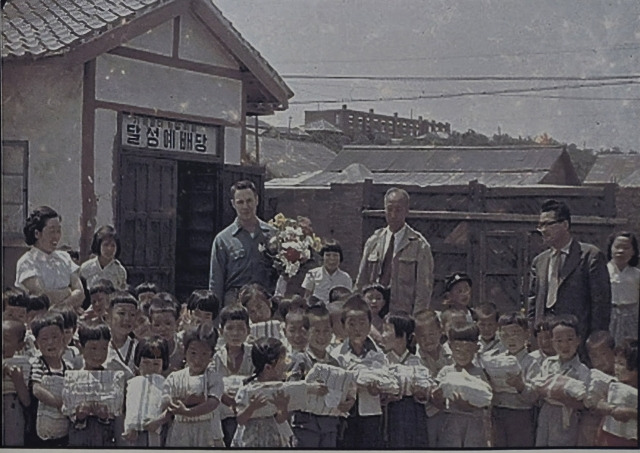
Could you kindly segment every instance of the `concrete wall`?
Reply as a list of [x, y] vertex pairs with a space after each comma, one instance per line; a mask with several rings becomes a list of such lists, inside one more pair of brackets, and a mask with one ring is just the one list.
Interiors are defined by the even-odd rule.
[[79, 222], [81, 211], [80, 168], [83, 66], [68, 68], [48, 63], [21, 65], [3, 62], [2, 73], [2, 140], [29, 140], [28, 210], [43, 205], [49, 205], [60, 213], [63, 219], [63, 234], [62, 243], [77, 248], [80, 235]]

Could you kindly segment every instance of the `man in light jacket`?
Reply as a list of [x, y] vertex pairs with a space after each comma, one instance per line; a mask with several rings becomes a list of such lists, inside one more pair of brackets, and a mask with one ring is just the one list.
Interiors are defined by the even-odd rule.
[[403, 311], [412, 314], [429, 307], [433, 286], [433, 271], [434, 265], [430, 245], [422, 234], [410, 227], [405, 221], [409, 211], [409, 195], [405, 190], [395, 187], [388, 190], [384, 198], [385, 215], [387, 226], [375, 232], [365, 243], [355, 287], [360, 290], [372, 283], [379, 283], [390, 288], [390, 311]]

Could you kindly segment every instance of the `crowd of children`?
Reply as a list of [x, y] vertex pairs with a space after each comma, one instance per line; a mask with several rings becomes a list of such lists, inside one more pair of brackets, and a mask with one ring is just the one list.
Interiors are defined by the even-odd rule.
[[[80, 315], [72, 308], [51, 305], [47, 295], [33, 296], [14, 288], [3, 293], [3, 442], [4, 446], [57, 447], [268, 447], [371, 449], [578, 447], [583, 446], [637, 446], [638, 338], [615, 339], [607, 332], [593, 332], [587, 340], [577, 336], [577, 319], [571, 315], [549, 318], [535, 326], [533, 342], [526, 318], [520, 312], [500, 313], [491, 302], [470, 307], [471, 278], [457, 273], [447, 280], [444, 311], [423, 310], [412, 316], [390, 308], [386, 288], [375, 284], [358, 293], [346, 287], [333, 287], [323, 297], [282, 299], [271, 296], [256, 283], [240, 289], [237, 303], [223, 307], [210, 290], [197, 290], [183, 303], [148, 282], [124, 292], [120, 267], [112, 264], [107, 275], [96, 275], [91, 269], [107, 269], [108, 260], [85, 266], [89, 301]], [[94, 242], [97, 257], [109, 255], [112, 263], [120, 249], [114, 229], [100, 229]], [[584, 339], [588, 356], [579, 356]]]

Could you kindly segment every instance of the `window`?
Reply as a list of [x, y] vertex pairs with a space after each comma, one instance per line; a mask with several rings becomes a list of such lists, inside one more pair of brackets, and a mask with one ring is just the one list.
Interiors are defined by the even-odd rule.
[[22, 232], [27, 213], [27, 201], [28, 155], [28, 141], [2, 141], [2, 194], [3, 240], [10, 238], [22, 238]]

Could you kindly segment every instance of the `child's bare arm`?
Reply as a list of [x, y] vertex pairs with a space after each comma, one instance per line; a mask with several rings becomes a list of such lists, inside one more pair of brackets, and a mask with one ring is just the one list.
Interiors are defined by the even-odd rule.
[[56, 396], [43, 386], [39, 383], [33, 383], [33, 394], [38, 400], [44, 404], [60, 409], [62, 406], [63, 402], [61, 398]]
[[276, 423], [283, 423], [288, 420], [289, 416], [288, 409], [288, 405], [290, 400], [290, 396], [285, 394], [284, 391], [279, 391], [274, 394], [272, 401], [277, 410], [275, 417]]
[[26, 384], [24, 380], [23, 374], [21, 368], [15, 366], [9, 368], [8, 373], [14, 385], [17, 394], [20, 401], [22, 405], [26, 407], [30, 406], [31, 400], [30, 394]]
[[218, 406], [220, 402], [218, 398], [214, 397], [210, 397], [203, 402], [194, 406], [187, 408], [183, 415], [195, 417], [207, 414], [215, 410]]
[[236, 420], [239, 425], [243, 425], [247, 423], [255, 411], [260, 408], [267, 404], [268, 401], [266, 396], [262, 393], [258, 393], [250, 397], [249, 401], [249, 405], [239, 410]]

